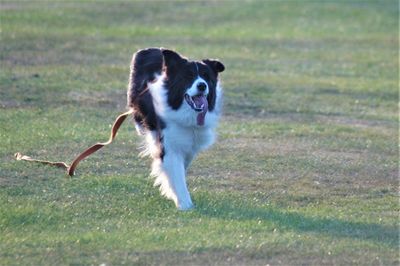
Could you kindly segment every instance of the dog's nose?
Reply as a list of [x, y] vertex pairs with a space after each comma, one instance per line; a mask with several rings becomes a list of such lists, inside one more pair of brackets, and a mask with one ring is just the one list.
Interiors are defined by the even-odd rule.
[[197, 88], [200, 92], [204, 92], [206, 90], [207, 86], [205, 82], [200, 82], [197, 84]]

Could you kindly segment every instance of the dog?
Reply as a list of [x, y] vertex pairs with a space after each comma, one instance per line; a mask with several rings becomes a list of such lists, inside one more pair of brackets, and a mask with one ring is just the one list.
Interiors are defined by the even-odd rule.
[[155, 177], [154, 186], [159, 186], [161, 194], [174, 202], [178, 210], [188, 210], [194, 207], [186, 182], [186, 172], [192, 161], [199, 152], [211, 146], [215, 140], [215, 131], [222, 109], [222, 100], [223, 94], [218, 75], [225, 70], [225, 66], [217, 59], [207, 59], [199, 61], [191, 61], [172, 50], [161, 48], [147, 48], [136, 52], [131, 61], [129, 82], [127, 94], [128, 102], [128, 107], [133, 109], [133, 117], [136, 130], [144, 139], [144, 149], [140, 155], [152, 157], [151, 176]]

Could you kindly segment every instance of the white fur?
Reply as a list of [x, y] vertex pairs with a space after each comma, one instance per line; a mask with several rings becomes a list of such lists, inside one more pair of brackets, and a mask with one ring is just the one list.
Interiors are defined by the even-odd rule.
[[[155, 181], [154, 186], [159, 186], [162, 195], [172, 200], [179, 209], [186, 210], [193, 208], [193, 204], [190, 195], [186, 182], [186, 171], [191, 162], [198, 153], [211, 145], [215, 139], [215, 135], [214, 131], [220, 115], [222, 100], [222, 91], [218, 81], [216, 92], [216, 104], [213, 112], [207, 112], [204, 125], [202, 126], [197, 125], [197, 114], [184, 99], [182, 105], [178, 110], [174, 110], [168, 105], [167, 98], [167, 91], [164, 87], [165, 74], [158, 77], [156, 82], [148, 84], [150, 92], [153, 98], [153, 102], [156, 112], [166, 124], [166, 128], [162, 130], [164, 152], [165, 152], [163, 159], [157, 158], [159, 151], [156, 132], [149, 132], [145, 134], [145, 150], [140, 154], [151, 156], [153, 160], [151, 175], [155, 177]], [[188, 95], [196, 95], [197, 82], [205, 81], [199, 77], [187, 91]], [[139, 127], [137, 132], [143, 132]], [[208, 93], [208, 86], [205, 93]]]

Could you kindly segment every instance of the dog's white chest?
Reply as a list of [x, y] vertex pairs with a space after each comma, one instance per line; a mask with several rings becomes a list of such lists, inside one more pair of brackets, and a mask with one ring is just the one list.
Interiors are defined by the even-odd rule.
[[165, 149], [168, 150], [170, 149], [176, 152], [181, 152], [185, 154], [195, 154], [211, 145], [214, 141], [214, 135], [213, 130], [209, 128], [189, 127], [182, 127], [178, 125], [174, 124], [169, 124], [163, 131], [163, 138]]

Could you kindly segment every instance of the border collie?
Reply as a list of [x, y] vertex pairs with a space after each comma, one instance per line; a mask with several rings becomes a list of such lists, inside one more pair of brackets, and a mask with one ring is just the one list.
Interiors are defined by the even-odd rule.
[[149, 156], [153, 159], [151, 175], [155, 177], [154, 186], [159, 186], [162, 195], [173, 201], [178, 209], [185, 210], [194, 208], [186, 182], [186, 172], [190, 164], [198, 153], [211, 145], [215, 139], [215, 131], [222, 107], [222, 91], [219, 80], [219, 73], [224, 71], [225, 67], [220, 61], [213, 59], [207, 59], [200, 61], [192, 61], [180, 55], [174, 51], [162, 48], [148, 48], [135, 53], [132, 58], [128, 91], [128, 106], [133, 109], [133, 115], [137, 132], [144, 137], [145, 141], [144, 149], [140, 155]]

